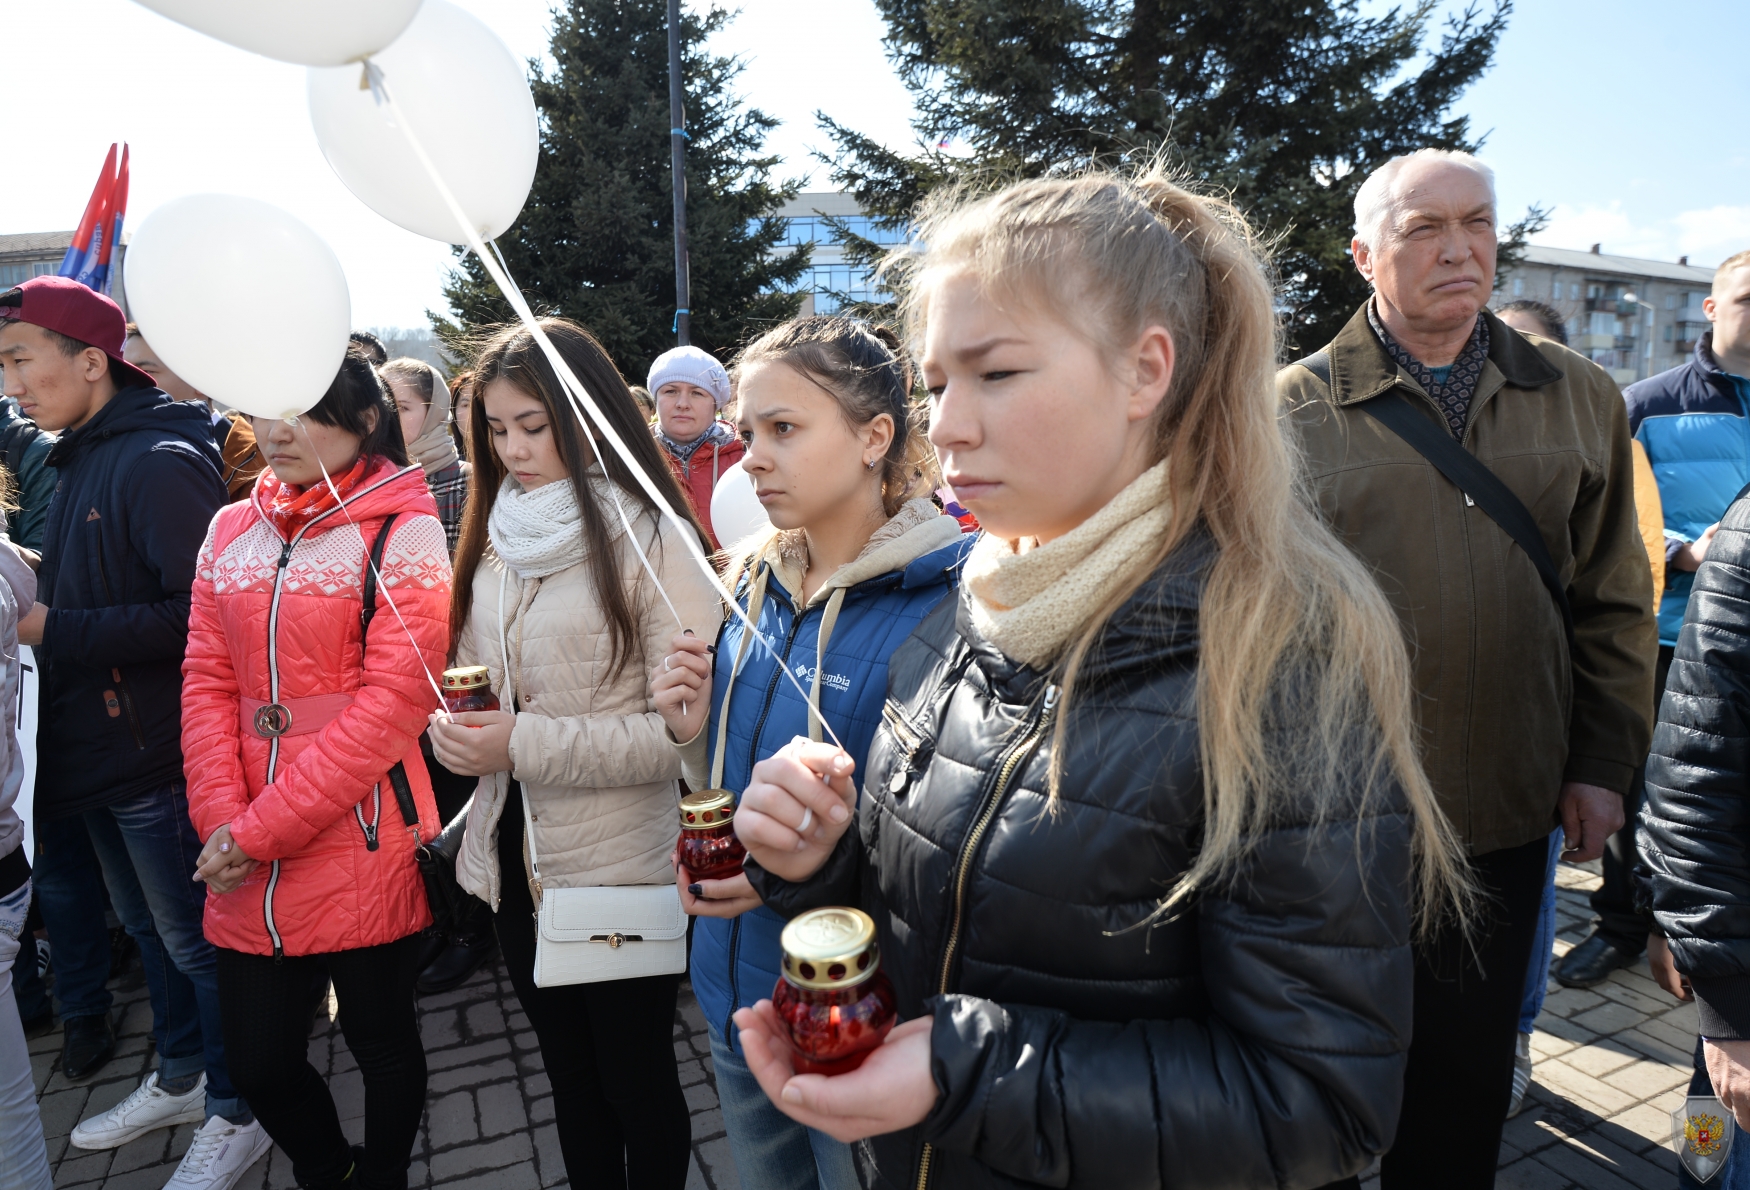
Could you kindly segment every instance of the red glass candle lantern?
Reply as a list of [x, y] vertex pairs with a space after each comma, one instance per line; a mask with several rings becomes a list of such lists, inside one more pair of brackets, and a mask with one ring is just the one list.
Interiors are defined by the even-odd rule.
[[843, 1074], [856, 1069], [883, 1040], [897, 1019], [896, 997], [888, 977], [880, 971], [874, 923], [868, 915], [854, 908], [830, 907], [807, 912], [790, 921], [781, 934], [781, 977], [773, 991], [773, 1006], [787, 1027], [796, 1055], [796, 1073]]
[[500, 710], [500, 703], [490, 686], [488, 669], [484, 665], [448, 669], [443, 672], [441, 682], [445, 710], [451, 714]]
[[742, 872], [745, 849], [734, 833], [733, 820], [736, 804], [734, 793], [721, 789], [708, 789], [687, 795], [680, 803], [681, 832], [678, 847], [678, 860], [694, 879], [728, 879]]

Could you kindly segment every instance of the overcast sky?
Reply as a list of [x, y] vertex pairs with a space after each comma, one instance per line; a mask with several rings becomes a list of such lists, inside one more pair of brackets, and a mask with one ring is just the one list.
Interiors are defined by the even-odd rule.
[[[241, 193], [275, 202], [310, 224], [332, 244], [346, 267], [358, 326], [417, 326], [440, 299], [450, 251], [387, 223], [354, 199], [326, 166], [310, 129], [300, 68], [255, 57], [183, 28], [128, 0], [13, 1], [0, 18], [0, 83], [7, 97], [8, 152], [0, 161], [0, 233], [65, 229], [76, 224], [110, 141], [125, 140], [133, 147], [130, 227], [167, 199], [202, 190]], [[1601, 241], [1605, 251], [1710, 265], [1750, 243], [1750, 138], [1744, 131], [1750, 84], [1740, 56], [1750, 40], [1750, 2], [1731, 0], [1520, 0], [1492, 71], [1458, 105], [1488, 137], [1483, 155], [1496, 167], [1505, 218], [1535, 201], [1556, 208], [1543, 242], [1579, 249]], [[785, 122], [771, 142], [792, 175], [826, 180], [808, 151], [824, 145], [812, 114], [821, 109], [893, 146], [911, 144], [908, 98], [884, 58], [873, 0], [747, 0], [717, 47], [747, 59], [742, 94]], [[551, 0], [456, 0], [486, 21], [521, 58], [544, 53]]]

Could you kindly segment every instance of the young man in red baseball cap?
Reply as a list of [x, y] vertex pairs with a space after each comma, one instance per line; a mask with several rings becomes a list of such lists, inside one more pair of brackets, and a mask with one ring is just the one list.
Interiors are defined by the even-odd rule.
[[5, 391], [39, 427], [61, 433], [47, 460], [59, 477], [44, 532], [37, 603], [18, 625], [20, 642], [35, 646], [41, 686], [34, 816], [39, 844], [34, 884], [56, 955], [56, 993], [65, 1027], [63, 1072], [75, 1078], [92, 1073], [113, 1053], [106, 935], [96, 890], [101, 879], [122, 922], [140, 945], [153, 1005], [159, 1066], [131, 1096], [73, 1130], [72, 1144], [87, 1149], [116, 1148], [153, 1129], [187, 1122], [201, 1125], [169, 1187], [227, 1190], [271, 1143], [230, 1081], [224, 1058], [213, 949], [201, 930], [206, 890], [191, 878], [201, 844], [189, 820], [180, 746], [181, 669], [196, 561], [210, 521], [228, 499], [205, 411], [173, 400], [124, 357], [125, 319], [114, 302], [69, 279], [43, 276], [0, 294], [0, 359]]

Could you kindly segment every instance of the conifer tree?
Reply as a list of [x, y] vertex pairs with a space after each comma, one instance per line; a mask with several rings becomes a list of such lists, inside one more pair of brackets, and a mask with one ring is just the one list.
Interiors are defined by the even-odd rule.
[[[1140, 161], [1160, 151], [1192, 184], [1230, 195], [1273, 246], [1289, 353], [1305, 353], [1327, 342], [1368, 293], [1348, 256], [1354, 194], [1365, 174], [1392, 156], [1422, 147], [1472, 150], [1479, 145], [1464, 117], [1450, 114], [1456, 99], [1488, 68], [1512, 5], [1498, 0], [1486, 16], [1475, 4], [1450, 19], [1436, 45], [1426, 45], [1436, 4], [1430, 0], [1368, 16], [1351, 0], [875, 0], [888, 28], [888, 53], [917, 104], [915, 127], [922, 145], [950, 145], [912, 155], [892, 151], [823, 114], [818, 118], [835, 143], [832, 177], [874, 215], [901, 226], [931, 189], [954, 180], [987, 184], [1072, 170], [1091, 162]], [[1502, 234], [1506, 264], [1544, 217], [1536, 208]], [[869, 262], [880, 250], [840, 230], [848, 255]]]
[[[532, 62], [531, 85], [542, 125], [539, 164], [530, 197], [518, 221], [496, 241], [515, 280], [537, 312], [573, 317], [594, 332], [630, 379], [639, 383], [653, 358], [674, 345], [674, 266], [665, 0], [570, 0], [555, 10], [551, 73]], [[692, 342], [722, 357], [768, 324], [793, 316], [801, 297], [781, 291], [807, 268], [808, 249], [777, 251], [784, 229], [772, 213], [800, 187], [772, 178], [779, 159], [761, 152], [776, 120], [745, 104], [732, 88], [742, 63], [706, 52], [704, 42], [731, 18], [720, 8], [698, 16], [683, 10], [682, 37], [688, 137], [686, 152]], [[446, 343], [458, 348], [475, 329], [511, 320], [512, 312], [476, 259], [463, 252], [445, 290], [452, 318], [432, 317]]]

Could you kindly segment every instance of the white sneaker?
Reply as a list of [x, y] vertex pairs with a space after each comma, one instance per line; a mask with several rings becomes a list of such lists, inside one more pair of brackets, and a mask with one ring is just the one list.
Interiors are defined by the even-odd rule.
[[1527, 1093], [1533, 1077], [1533, 1061], [1530, 1049], [1531, 1034], [1521, 1033], [1517, 1035], [1511, 1099], [1507, 1114], [1508, 1118], [1516, 1117], [1525, 1106]]
[[240, 1126], [232, 1124], [216, 1115], [196, 1131], [191, 1144], [174, 1174], [165, 1184], [165, 1190], [229, 1190], [237, 1181], [272, 1145], [272, 1140], [257, 1120]]
[[205, 1117], [206, 1079], [203, 1073], [193, 1089], [183, 1094], [173, 1094], [160, 1088], [158, 1072], [154, 1071], [122, 1102], [107, 1112], [82, 1122], [73, 1131], [70, 1138], [73, 1145], [86, 1150], [105, 1150], [119, 1147], [152, 1130], [184, 1123], [199, 1123]]

